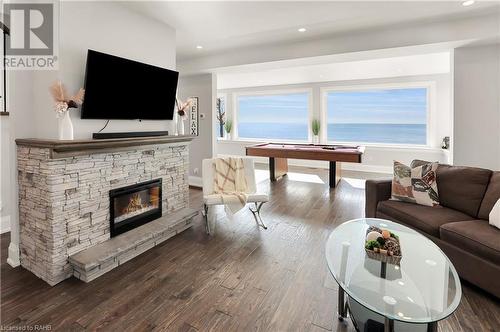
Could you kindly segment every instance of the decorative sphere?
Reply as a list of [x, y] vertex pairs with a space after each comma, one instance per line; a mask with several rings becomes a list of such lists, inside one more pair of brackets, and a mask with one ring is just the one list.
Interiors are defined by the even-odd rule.
[[374, 231], [370, 232], [369, 232], [366, 237], [366, 241], [373, 241], [371, 240], [376, 241], [379, 237], [383, 236], [379, 233]]

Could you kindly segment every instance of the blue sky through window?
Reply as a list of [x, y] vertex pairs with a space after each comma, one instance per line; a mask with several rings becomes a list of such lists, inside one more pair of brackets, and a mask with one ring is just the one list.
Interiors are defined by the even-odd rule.
[[[427, 144], [427, 88], [402, 88], [400, 89], [389, 89], [345, 91], [332, 91], [327, 93], [327, 136], [329, 141], [356, 143], [419, 144]], [[238, 97], [238, 129], [239, 137], [273, 140], [295, 140], [304, 141], [308, 140], [309, 116], [309, 93], [297, 93], [270, 95], [246, 95]]]
[[328, 93], [328, 123], [372, 123], [395, 124], [426, 124], [427, 120], [427, 88], [408, 88], [406, 89], [393, 89], [362, 91], [337, 91]]
[[309, 93], [295, 93], [275, 95], [258, 95], [238, 96], [238, 103], [239, 108], [238, 119], [238, 131], [239, 137], [246, 138], [264, 138], [284, 140], [307, 140], [308, 136], [309, 109]]
[[427, 88], [406, 88], [404, 89], [387, 89], [356, 91], [341, 91], [329, 92], [327, 96], [327, 119], [328, 123], [327, 134], [329, 141], [398, 144], [426, 144], [427, 140]]

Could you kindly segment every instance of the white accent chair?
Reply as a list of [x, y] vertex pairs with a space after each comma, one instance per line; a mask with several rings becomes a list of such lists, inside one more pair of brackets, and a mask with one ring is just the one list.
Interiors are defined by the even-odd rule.
[[[207, 234], [211, 234], [210, 219], [209, 215], [210, 213], [210, 207], [217, 205], [223, 205], [222, 199], [219, 194], [214, 194], [214, 165], [215, 159], [204, 159], [202, 164], [203, 186], [203, 215], [205, 219]], [[247, 203], [253, 203], [254, 208], [250, 207], [249, 208], [253, 215], [258, 226], [267, 229], [266, 225], [264, 224], [260, 215], [260, 211], [263, 204], [269, 201], [269, 198], [267, 194], [257, 193], [254, 162], [252, 158], [244, 157], [243, 156], [245, 173], [248, 189], [248, 198]], [[215, 217], [214, 219], [214, 227], [215, 225]]]

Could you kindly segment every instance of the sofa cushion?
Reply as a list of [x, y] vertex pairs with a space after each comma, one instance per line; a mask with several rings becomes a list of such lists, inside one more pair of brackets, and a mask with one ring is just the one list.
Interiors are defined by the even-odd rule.
[[[463, 212], [474, 217], [478, 216], [479, 209], [489, 183], [492, 172], [491, 170], [473, 167], [455, 166], [440, 164], [437, 170], [437, 185], [439, 193], [440, 205]], [[414, 160], [410, 167], [414, 167], [428, 162], [419, 160]]]
[[490, 212], [495, 204], [500, 198], [500, 171], [492, 173], [488, 187], [481, 204], [478, 216], [481, 220], [482, 219], [488, 220]]
[[500, 264], [500, 230], [488, 224], [488, 221], [484, 220], [474, 220], [470, 221], [464, 221], [445, 224], [440, 227], [440, 235], [441, 239], [462, 249], [478, 256], [484, 259], [491, 261], [496, 264]]
[[391, 198], [395, 200], [429, 206], [434, 206], [439, 205], [439, 199], [436, 178], [436, 171], [438, 167], [438, 163], [431, 163], [425, 164], [415, 167], [410, 167], [394, 160], [394, 172], [392, 186], [392, 194]]
[[387, 201], [383, 201], [378, 204], [378, 211], [388, 216], [392, 217], [397, 221], [439, 238], [439, 229], [441, 225], [451, 222], [470, 220], [471, 217], [461, 212], [444, 207], [432, 207], [403, 202], [389, 200]]

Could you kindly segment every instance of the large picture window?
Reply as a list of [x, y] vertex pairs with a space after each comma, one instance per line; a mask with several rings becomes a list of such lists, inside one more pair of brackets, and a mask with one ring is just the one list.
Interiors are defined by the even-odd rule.
[[257, 95], [240, 95], [236, 97], [237, 108], [238, 112], [237, 117], [238, 121], [237, 125], [239, 138], [286, 140], [307, 141], [309, 137], [309, 102], [310, 94], [307, 92], [298, 92], [296, 93], [288, 93]]
[[409, 88], [373, 89], [360, 90], [326, 91], [327, 129], [327, 139], [331, 142], [348, 142], [427, 145], [427, 137], [428, 87], [411, 87]]

